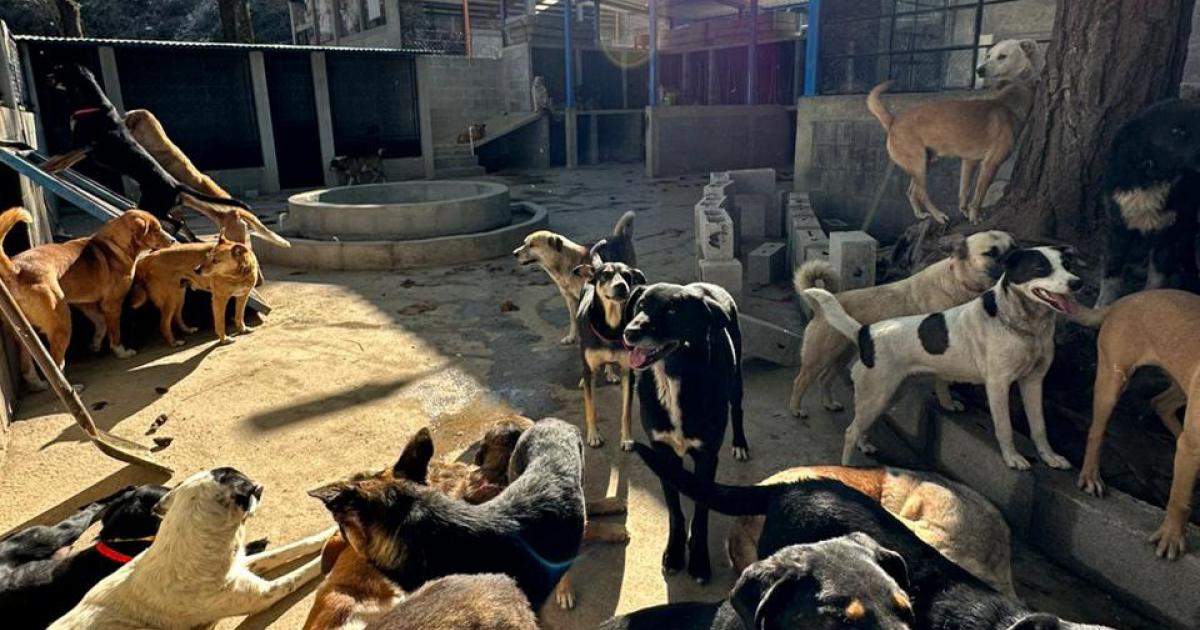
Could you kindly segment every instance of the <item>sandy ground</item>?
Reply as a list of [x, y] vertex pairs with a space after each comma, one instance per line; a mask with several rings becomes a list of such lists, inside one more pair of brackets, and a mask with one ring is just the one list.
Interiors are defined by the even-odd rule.
[[[264, 293], [275, 309], [262, 325], [230, 346], [218, 347], [208, 330], [192, 336], [186, 348], [170, 350], [154, 335], [146, 335], [137, 357], [123, 361], [105, 355], [69, 364], [68, 377], [87, 386], [83, 396], [100, 425], [126, 437], [146, 441], [145, 430], [162, 414], [168, 419], [158, 434], [175, 438], [159, 459], [176, 470], [172, 483], [199, 469], [234, 465], [267, 487], [262, 508], [249, 525], [249, 535], [282, 544], [330, 526], [328, 513], [304, 491], [350, 472], [388, 465], [417, 428], [431, 425], [440, 454], [453, 458], [477, 436], [479, 427], [496, 414], [515, 411], [534, 417], [557, 416], [581, 425], [577, 351], [557, 345], [568, 321], [560, 296], [538, 269], [517, 269], [510, 259], [406, 273], [322, 273], [268, 268]], [[734, 578], [722, 557], [727, 518], [713, 515], [710, 541], [715, 573], [712, 584], [700, 587], [683, 575], [664, 578], [658, 567], [667, 524], [655, 477], [615, 445], [619, 390], [602, 387], [597, 400], [606, 447], [587, 451], [586, 488], [590, 499], [615, 495], [627, 499], [629, 544], [587, 548], [575, 568], [578, 609], [566, 613], [549, 604], [542, 613], [546, 628], [588, 628], [615, 614], [669, 601], [716, 600], [726, 596]], [[552, 228], [583, 241], [606, 234], [622, 211], [637, 210], [637, 245], [641, 266], [652, 280], [691, 281], [691, 208], [704, 178], [647, 180], [635, 166], [529, 173], [503, 178], [518, 196], [550, 207]], [[34, 519], [48, 520], [128, 483], [158, 481], [95, 452], [49, 392], [24, 397], [0, 474], [0, 532]], [[796, 422], [784, 410], [793, 372], [750, 361], [746, 367], [746, 415], [753, 460], [740, 464], [724, 453], [718, 478], [731, 483], [751, 483], [787, 466], [835, 462], [846, 419], [814, 409], [810, 419]], [[1076, 620], [1105, 621], [1124, 627], [1151, 627], [1095, 590], [1031, 553], [1017, 549], [1018, 590], [1033, 604]], [[311, 603], [311, 587], [254, 619], [225, 621], [221, 628], [299, 628]], [[518, 310], [500, 311], [510, 301]], [[643, 435], [635, 417], [635, 437]]]

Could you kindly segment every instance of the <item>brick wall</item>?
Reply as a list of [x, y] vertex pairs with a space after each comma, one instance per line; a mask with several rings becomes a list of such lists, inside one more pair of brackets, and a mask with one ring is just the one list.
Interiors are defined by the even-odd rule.
[[421, 98], [427, 99], [427, 106], [430, 113], [432, 134], [435, 144], [449, 144], [472, 123], [478, 123], [506, 112], [505, 99], [501, 86], [503, 74], [501, 61], [497, 59], [477, 59], [446, 56], [442, 57], [423, 57], [418, 59], [418, 72], [422, 86]]

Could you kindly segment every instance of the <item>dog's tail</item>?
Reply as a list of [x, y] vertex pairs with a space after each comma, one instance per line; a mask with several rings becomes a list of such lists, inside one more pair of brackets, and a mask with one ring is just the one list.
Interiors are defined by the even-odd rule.
[[270, 243], [277, 246], [287, 248], [291, 247], [291, 243], [278, 234], [274, 232], [264, 225], [258, 217], [251, 212], [241, 209], [237, 209], [238, 216], [250, 226], [251, 232]]
[[803, 298], [806, 290], [812, 288], [822, 288], [832, 293], [840, 292], [840, 280], [836, 272], [831, 264], [822, 260], [813, 260], [805, 263], [796, 270], [793, 279], [793, 285], [797, 294]]
[[[194, 189], [181, 183], [177, 189], [177, 191], [182, 202], [190, 207], [196, 207], [201, 202], [225, 206], [234, 206], [249, 211], [250, 207], [244, 202], [240, 200], [232, 198], [225, 198], [207, 194]], [[190, 200], [191, 204], [186, 203]]]
[[16, 224], [21, 222], [29, 224], [33, 222], [32, 216], [26, 209], [19, 207], [13, 207], [0, 214], [0, 270], [7, 276], [14, 276], [16, 273], [16, 269], [11, 260], [3, 250], [3, 242], [9, 232]]
[[850, 317], [836, 297], [826, 290], [818, 288], [810, 288], [803, 291], [806, 296], [818, 304], [823, 315], [831, 326], [854, 343], [858, 345], [861, 332], [864, 328], [862, 324]]
[[732, 486], [702, 481], [686, 470], [678, 463], [672, 462], [649, 446], [635, 442], [633, 446], [634, 450], [651, 470], [665, 483], [696, 502], [720, 513], [734, 516], [757, 515], [765, 514], [770, 503], [778, 496], [789, 488], [788, 484], [782, 484], [763, 486]]
[[1111, 309], [1111, 305], [1099, 306], [1094, 308], [1076, 303], [1074, 309], [1067, 317], [1068, 320], [1084, 326], [1095, 328], [1099, 328], [1107, 316]]
[[135, 279], [135, 281], [130, 290], [130, 307], [134, 309], [138, 309], [145, 305], [148, 300], [148, 295], [144, 287], [141, 282]]
[[614, 226], [613, 231], [608, 244], [609, 260], [624, 262], [632, 267], [637, 267], [636, 255], [634, 244], [634, 220], [636, 215], [635, 211], [627, 211], [619, 219]]
[[889, 80], [874, 87], [867, 96], [867, 106], [869, 111], [879, 120], [885, 131], [889, 131], [895, 119], [894, 115], [890, 112], [882, 100], [880, 96], [891, 88], [893, 81]]

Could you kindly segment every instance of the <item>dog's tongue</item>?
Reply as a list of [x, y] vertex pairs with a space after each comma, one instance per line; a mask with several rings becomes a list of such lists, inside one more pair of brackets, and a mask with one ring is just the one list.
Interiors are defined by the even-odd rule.
[[635, 347], [630, 351], [629, 362], [631, 367], [636, 368], [644, 367], [650, 356], [650, 351], [641, 347]]
[[1057, 293], [1048, 293], [1048, 294], [1054, 301], [1058, 308], [1064, 313], [1070, 315], [1074, 313], [1076, 309], [1076, 305], [1073, 299], [1069, 295]]

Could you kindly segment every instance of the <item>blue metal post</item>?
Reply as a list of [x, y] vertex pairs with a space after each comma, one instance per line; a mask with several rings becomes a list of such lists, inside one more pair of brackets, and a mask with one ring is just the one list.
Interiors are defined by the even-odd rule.
[[819, 46], [821, 27], [820, 22], [821, 0], [809, 0], [807, 21], [805, 60], [804, 96], [815, 96], [819, 94]]
[[572, 35], [572, 0], [563, 0], [563, 25], [565, 70], [564, 75], [565, 87], [565, 107], [569, 109], [575, 107], [574, 62]]
[[649, 26], [649, 56], [648, 85], [649, 89], [648, 100], [650, 107], [658, 106], [658, 77], [657, 20], [658, 16], [657, 9], [657, 0], [648, 0]]
[[747, 72], [747, 93], [745, 101], [747, 105], [756, 105], [756, 89], [758, 30], [758, 11], [759, 7], [758, 0], [750, 0], [750, 18], [751, 22], [750, 41], [747, 53], [748, 57]]

